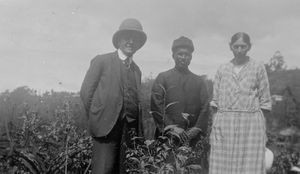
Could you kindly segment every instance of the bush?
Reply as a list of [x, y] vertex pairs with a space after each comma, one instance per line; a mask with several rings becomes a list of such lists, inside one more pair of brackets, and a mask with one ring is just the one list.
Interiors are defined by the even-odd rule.
[[[66, 102], [63, 107], [56, 110], [55, 119], [50, 122], [47, 122], [41, 118], [37, 112], [33, 112], [29, 108], [25, 110], [23, 115], [19, 118], [22, 119], [22, 126], [18, 127], [12, 124], [9, 128], [9, 132], [6, 137], [9, 141], [3, 141], [10, 147], [5, 149], [0, 155], [0, 173], [47, 173], [51, 174], [56, 173], [88, 173], [91, 162], [91, 145], [92, 147], [91, 139], [87, 134], [87, 132], [82, 130], [75, 126], [68, 102]], [[2, 135], [2, 139], [4, 139], [6, 135]]]
[[163, 135], [154, 140], [145, 140], [140, 137], [132, 137], [133, 143], [133, 147], [127, 149], [126, 154], [126, 159], [125, 164], [128, 173], [149, 174], [165, 174], [174, 173], [183, 174], [188, 173], [192, 174], [195, 173], [200, 174], [206, 171], [205, 164], [207, 161], [207, 154], [208, 144], [207, 137], [200, 136], [200, 139], [194, 147], [190, 147], [188, 143], [180, 143], [179, 139], [175, 136], [171, 135]]

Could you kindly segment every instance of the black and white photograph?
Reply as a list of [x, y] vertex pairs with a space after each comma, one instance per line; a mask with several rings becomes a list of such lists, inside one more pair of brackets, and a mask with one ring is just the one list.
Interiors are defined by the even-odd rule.
[[0, 0], [0, 174], [263, 174], [300, 174], [300, 0], [294, 0], [150, 0]]

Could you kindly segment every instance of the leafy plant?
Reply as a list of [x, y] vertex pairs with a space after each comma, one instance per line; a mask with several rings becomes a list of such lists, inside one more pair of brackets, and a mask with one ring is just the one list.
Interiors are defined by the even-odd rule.
[[10, 147], [5, 149], [5, 150], [0, 157], [0, 172], [3, 173], [47, 173], [51, 174], [56, 173], [88, 173], [91, 161], [91, 139], [87, 134], [87, 132], [79, 129], [75, 126], [70, 109], [70, 103], [66, 101], [62, 108], [58, 108], [55, 113], [55, 119], [50, 122], [47, 122], [41, 118], [37, 112], [31, 110], [28, 107], [24, 107], [23, 115], [19, 118], [23, 121], [21, 126], [11, 126], [9, 129], [11, 138]]
[[204, 138], [199, 141], [194, 150], [186, 144], [178, 144], [179, 141], [177, 137], [172, 135], [168, 134], [168, 136], [161, 136], [154, 140], [144, 140], [139, 137], [131, 137], [134, 142], [134, 147], [127, 149], [126, 154], [126, 159], [125, 164], [128, 173], [150, 174], [159, 173], [174, 173], [178, 174], [185, 173], [199, 173], [203, 170], [200, 164], [203, 156], [203, 151], [200, 150], [206, 142]]

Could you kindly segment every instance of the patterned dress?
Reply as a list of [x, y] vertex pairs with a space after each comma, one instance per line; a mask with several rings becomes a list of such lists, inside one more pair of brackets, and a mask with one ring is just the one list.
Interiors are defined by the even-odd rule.
[[265, 154], [266, 134], [265, 119], [261, 110], [262, 109], [271, 110], [271, 101], [268, 78], [264, 65], [256, 62], [249, 57], [249, 60], [237, 74], [234, 70], [234, 65], [230, 62], [219, 67], [215, 78], [212, 105], [217, 106], [218, 110], [213, 119], [212, 131], [210, 137], [211, 148], [209, 172], [211, 174], [265, 174]]

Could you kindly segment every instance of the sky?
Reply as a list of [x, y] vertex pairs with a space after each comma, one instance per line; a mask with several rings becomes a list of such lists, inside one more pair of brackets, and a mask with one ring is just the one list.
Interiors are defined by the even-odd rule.
[[195, 49], [190, 67], [192, 72], [213, 78], [218, 66], [233, 59], [228, 44], [232, 35], [241, 31], [248, 33], [251, 38], [252, 48], [248, 54], [253, 59], [267, 63], [276, 51], [280, 51], [284, 58], [288, 67], [293, 68], [300, 67], [300, 0], [164, 0], [42, 0], [0, 0], [0, 92], [11, 90], [21, 86], [26, 86], [39, 91], [45, 91], [49, 90], [78, 92], [91, 60], [97, 55], [115, 51], [112, 42], [112, 36], [117, 31], [120, 24], [125, 18], [135, 18], [140, 21], [147, 36], [147, 42], [134, 56], [134, 60], [140, 67], [144, 78], [149, 77], [155, 78], [157, 74], [174, 67], [171, 50], [172, 42], [181, 36], [186, 36], [193, 40]]

